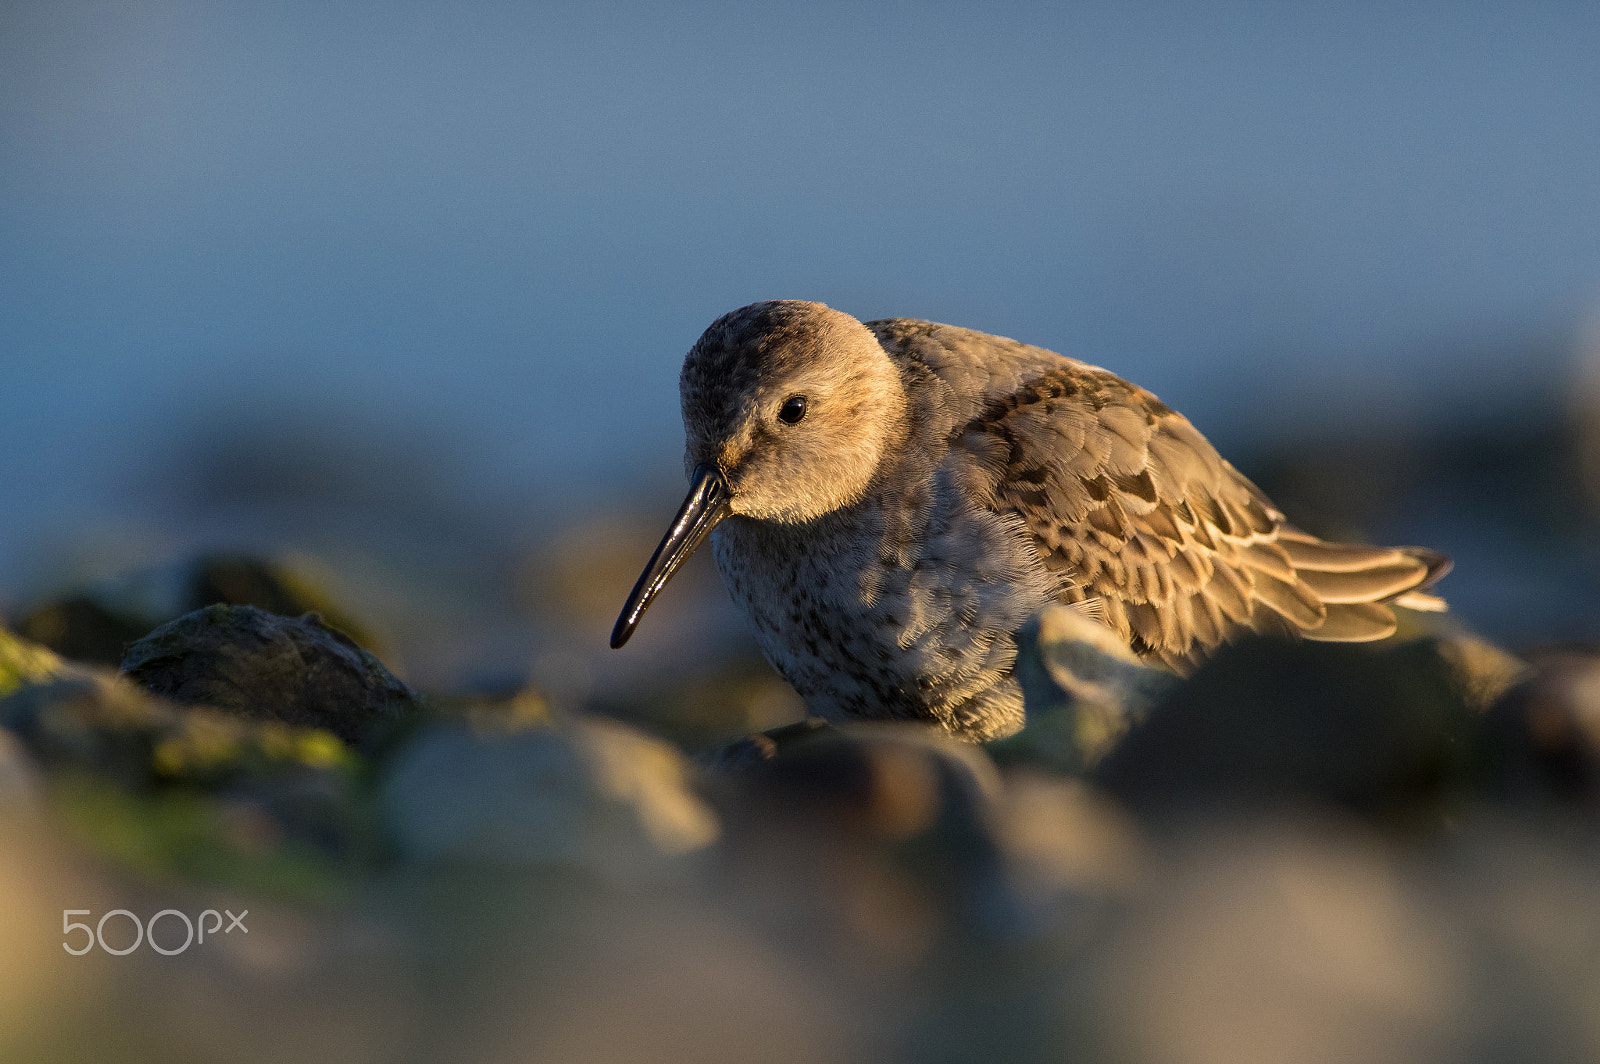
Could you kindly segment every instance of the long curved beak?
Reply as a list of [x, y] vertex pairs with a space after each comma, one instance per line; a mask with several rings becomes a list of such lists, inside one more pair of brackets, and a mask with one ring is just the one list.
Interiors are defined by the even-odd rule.
[[610, 639], [612, 649], [621, 648], [631, 636], [643, 614], [655, 597], [719, 522], [729, 513], [727, 488], [720, 474], [713, 466], [702, 464], [695, 468], [690, 489], [686, 499], [627, 599]]

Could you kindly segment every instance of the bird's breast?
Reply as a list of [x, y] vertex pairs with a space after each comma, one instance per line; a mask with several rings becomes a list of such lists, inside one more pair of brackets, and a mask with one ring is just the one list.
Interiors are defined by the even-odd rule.
[[749, 617], [757, 640], [769, 662], [802, 693], [811, 711], [830, 718], [925, 719], [948, 724], [964, 705], [1008, 681], [1015, 656], [1014, 632], [1050, 598], [1050, 586], [1014, 528], [998, 515], [950, 497], [935, 481], [923, 491], [867, 500], [847, 511], [804, 525], [783, 526], [732, 516], [713, 535], [714, 558], [731, 594]]

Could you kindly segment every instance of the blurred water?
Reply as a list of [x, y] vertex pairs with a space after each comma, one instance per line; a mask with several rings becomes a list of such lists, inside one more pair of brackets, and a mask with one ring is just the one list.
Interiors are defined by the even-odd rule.
[[[351, 436], [370, 430], [444, 456], [451, 489], [480, 500], [558, 510], [627, 486], [677, 477], [676, 371], [684, 350], [715, 314], [760, 297], [818, 298], [864, 318], [905, 314], [969, 325], [1075, 353], [1151, 386], [1227, 447], [1307, 422], [1450, 422], [1491, 404], [1536, 404], [1562, 387], [1564, 337], [1600, 285], [1600, 9], [1576, 3], [1281, 5], [830, 4], [806, 9], [637, 3], [277, 4], [12, 0], [0, 12], [0, 593], [26, 581], [40, 552], [98, 522], [162, 523], [160, 474], [193, 438], [240, 419], [283, 420], [299, 410]], [[1558, 338], [1510, 365], [1500, 352], [1527, 336]]]

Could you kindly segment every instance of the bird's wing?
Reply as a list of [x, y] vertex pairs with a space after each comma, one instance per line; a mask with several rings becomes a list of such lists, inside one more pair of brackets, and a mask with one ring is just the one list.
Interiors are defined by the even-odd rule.
[[1081, 602], [1129, 640], [1135, 650], [1183, 671], [1222, 642], [1249, 630], [1340, 642], [1376, 639], [1395, 631], [1390, 603], [1443, 606], [1424, 591], [1450, 566], [1444, 556], [1418, 548], [1386, 548], [1329, 543], [1294, 528], [1255, 485], [1231, 466], [1189, 422], [1146, 391], [1106, 371], [1057, 356], [1058, 361], [1009, 393], [991, 399], [980, 413], [954, 431], [950, 442], [978, 459], [989, 506], [1019, 515], [1047, 565], [1062, 572], [1064, 601]]

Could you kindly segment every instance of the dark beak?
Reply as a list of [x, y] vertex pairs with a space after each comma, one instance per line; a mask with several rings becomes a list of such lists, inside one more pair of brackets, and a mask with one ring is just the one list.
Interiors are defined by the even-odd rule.
[[627, 642], [650, 603], [719, 522], [729, 513], [727, 488], [720, 474], [713, 466], [702, 464], [695, 467], [690, 492], [629, 596], [610, 638], [611, 648], [620, 648]]

